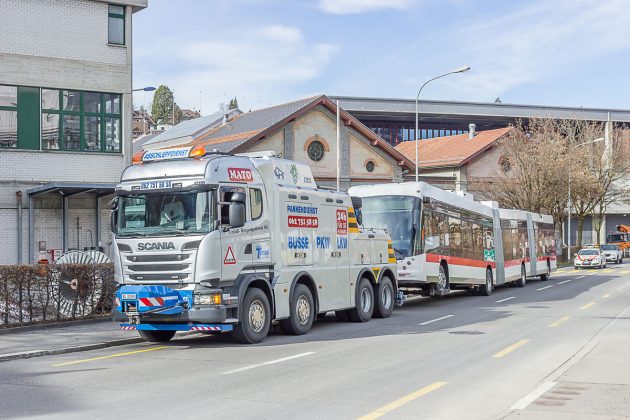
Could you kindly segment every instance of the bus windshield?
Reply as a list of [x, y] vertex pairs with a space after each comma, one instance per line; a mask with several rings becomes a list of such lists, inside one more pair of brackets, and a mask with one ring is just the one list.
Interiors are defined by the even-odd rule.
[[627, 234], [621, 233], [619, 234], [612, 234], [608, 235], [607, 240], [607, 242], [624, 242], [628, 240], [627, 238]]
[[185, 191], [181, 192], [160, 192], [153, 193], [149, 192], [119, 197], [116, 230], [116, 235], [122, 237], [143, 236], [179, 235], [207, 233], [214, 228], [216, 218], [213, 192]]
[[392, 239], [393, 246], [397, 259], [405, 258], [411, 255], [413, 246], [414, 226], [415, 221], [413, 216], [417, 214], [417, 209], [414, 213], [414, 204], [417, 199], [413, 197], [405, 196], [380, 196], [378, 197], [362, 197], [362, 204], [363, 226], [370, 228], [378, 228], [387, 229]]

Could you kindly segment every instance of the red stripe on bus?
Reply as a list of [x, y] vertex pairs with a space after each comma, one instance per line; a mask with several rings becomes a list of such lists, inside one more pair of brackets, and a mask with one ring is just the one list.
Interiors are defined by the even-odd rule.
[[546, 261], [546, 259], [555, 260], [557, 259], [557, 256], [540, 256], [536, 258], [538, 259], [536, 260], [541, 261]]
[[491, 261], [485, 261], [459, 257], [449, 256], [445, 256], [437, 254], [426, 254], [426, 262], [438, 263], [442, 260], [445, 260], [448, 264], [466, 266], [484, 268], [489, 265], [493, 268], [496, 268], [496, 263]]
[[522, 264], [523, 263], [528, 263], [530, 262], [530, 258], [524, 258], [526, 259], [521, 259], [511, 260], [505, 261], [504, 264], [505, 267], [509, 267]]

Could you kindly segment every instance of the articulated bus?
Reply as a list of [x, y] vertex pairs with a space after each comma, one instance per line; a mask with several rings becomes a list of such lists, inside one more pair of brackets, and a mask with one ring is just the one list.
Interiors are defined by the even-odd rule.
[[528, 278], [537, 276], [546, 281], [556, 268], [556, 234], [551, 216], [516, 210], [501, 209], [493, 202], [480, 203], [466, 196], [436, 188], [423, 182], [410, 183], [366, 185], [349, 188], [349, 194], [362, 198], [362, 213], [364, 226], [386, 229], [390, 233], [397, 262], [398, 286], [409, 293], [417, 291], [434, 296], [444, 296], [454, 289], [466, 289], [482, 295], [490, 295], [495, 286], [510, 283], [523, 288]]

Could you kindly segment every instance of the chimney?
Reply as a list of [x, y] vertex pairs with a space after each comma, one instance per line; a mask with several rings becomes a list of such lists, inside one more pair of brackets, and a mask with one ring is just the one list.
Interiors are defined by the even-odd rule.
[[228, 120], [228, 115], [226, 112], [223, 116], [223, 118], [222, 125], [223, 125], [227, 124]]
[[469, 140], [473, 139], [476, 134], [476, 125], [473, 123], [469, 124], [468, 140]]

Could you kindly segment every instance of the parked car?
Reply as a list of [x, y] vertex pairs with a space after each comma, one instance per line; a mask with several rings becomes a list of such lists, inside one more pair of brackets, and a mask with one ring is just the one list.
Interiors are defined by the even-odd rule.
[[604, 244], [600, 246], [600, 251], [604, 254], [606, 261], [613, 262], [617, 264], [623, 263], [623, 252], [619, 246], [614, 244]]
[[606, 257], [602, 253], [602, 251], [598, 248], [586, 248], [581, 250], [575, 255], [574, 264], [575, 269], [590, 267], [602, 268], [606, 267]]

